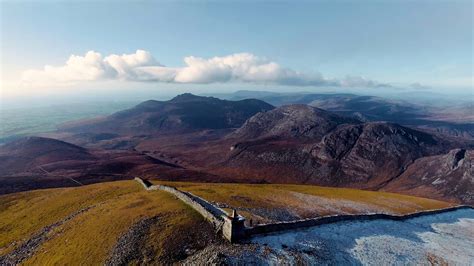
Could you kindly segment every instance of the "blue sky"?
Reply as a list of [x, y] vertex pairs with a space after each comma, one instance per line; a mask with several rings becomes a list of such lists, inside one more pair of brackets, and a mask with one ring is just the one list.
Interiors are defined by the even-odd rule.
[[[152, 87], [158, 90], [203, 87], [213, 90], [224, 88], [256, 89], [270, 84], [296, 90], [324, 87], [375, 87], [379, 89], [385, 85], [396, 87], [429, 87], [438, 91], [472, 92], [473, 60], [473, 12], [472, 1], [351, 1], [273, 2], [231, 1], [227, 2], [175, 1], [104, 1], [97, 3], [90, 1], [71, 2], [45, 1], [26, 2], [20, 1], [2, 1], [1, 6], [1, 41], [2, 91], [6, 94], [30, 94], [53, 93], [59, 88], [62, 92], [83, 87], [105, 88]], [[88, 51], [99, 53], [98, 62], [110, 55], [137, 54], [138, 49], [146, 52], [144, 61], [135, 69], [127, 68], [126, 73], [118, 74], [116, 66], [109, 74], [108, 65], [97, 75], [90, 76], [88, 70], [76, 70], [66, 82], [61, 78], [66, 70], [61, 68], [71, 55], [85, 56]], [[247, 53], [245, 65], [224, 73], [214, 65], [231, 60], [225, 56], [238, 54], [237, 59], [241, 63], [241, 53]], [[190, 56], [200, 58], [186, 76], [175, 78], [186, 65], [182, 59]], [[46, 64], [56, 67], [53, 74], [45, 75], [43, 68]], [[22, 80], [28, 70], [36, 70], [29, 78], [27, 87]], [[38, 85], [38, 80], [54, 79], [45, 86]], [[206, 73], [194, 73], [204, 65]], [[220, 57], [216, 63], [208, 60], [214, 57]], [[260, 74], [249, 74], [255, 67]], [[245, 67], [247, 72], [241, 74], [240, 67]], [[411, 86], [416, 82], [423, 86]]]

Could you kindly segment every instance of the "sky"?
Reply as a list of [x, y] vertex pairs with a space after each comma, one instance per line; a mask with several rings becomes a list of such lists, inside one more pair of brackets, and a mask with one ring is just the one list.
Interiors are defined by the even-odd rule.
[[373, 94], [403, 90], [428, 91], [449, 94], [473, 94], [473, 1], [362, 1], [131, 1], [2, 1], [0, 3], [1, 41], [1, 94], [3, 103], [19, 98], [61, 95], [75, 97], [87, 95], [91, 97], [109, 97], [141, 93], [218, 92], [244, 89], [294, 91], [359, 91]]

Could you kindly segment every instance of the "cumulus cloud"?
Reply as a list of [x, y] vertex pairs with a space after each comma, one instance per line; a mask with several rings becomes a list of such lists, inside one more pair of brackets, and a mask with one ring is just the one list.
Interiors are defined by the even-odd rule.
[[100, 53], [97, 53], [93, 51], [89, 51], [83, 56], [71, 55], [64, 66], [56, 67], [47, 65], [41, 70], [28, 70], [24, 72], [22, 78], [24, 81], [37, 82], [60, 82], [83, 81], [89, 81], [107, 78], [111, 78], [116, 75], [115, 70], [108, 65], [103, 59]]
[[206, 84], [211, 83], [240, 82], [262, 84], [268, 84], [302, 86], [329, 86], [352, 87], [375, 87], [388, 85], [359, 77], [348, 76], [342, 79], [326, 79], [319, 73], [305, 73], [281, 66], [275, 62], [249, 53], [239, 53], [221, 57], [205, 58], [190, 56], [184, 58], [185, 67], [170, 67], [162, 65], [148, 51], [138, 50], [134, 53], [118, 55], [114, 54], [104, 57], [99, 53], [92, 51], [87, 52], [84, 56], [71, 55], [64, 66], [55, 67], [47, 66], [40, 70], [28, 70], [23, 73], [22, 80], [29, 83], [47, 82], [52, 83], [66, 83], [84, 81], [107, 80], [111, 79], [135, 81]]

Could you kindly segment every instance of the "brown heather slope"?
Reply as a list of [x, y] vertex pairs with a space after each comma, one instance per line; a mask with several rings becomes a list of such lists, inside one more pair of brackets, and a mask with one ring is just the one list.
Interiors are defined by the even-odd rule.
[[137, 175], [147, 177], [165, 173], [173, 177], [184, 175], [192, 177], [196, 175], [205, 177], [206, 175], [187, 170], [173, 164], [167, 163], [136, 151], [117, 151], [91, 150], [58, 140], [54, 139], [38, 137], [28, 137], [0, 146], [0, 194], [9, 193], [40, 188], [72, 186], [123, 179], [131, 179]]

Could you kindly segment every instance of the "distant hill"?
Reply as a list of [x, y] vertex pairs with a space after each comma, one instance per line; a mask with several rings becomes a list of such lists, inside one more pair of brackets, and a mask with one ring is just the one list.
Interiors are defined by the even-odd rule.
[[196, 173], [182, 168], [176, 165], [164, 162], [133, 150], [125, 151], [115, 151], [89, 150], [69, 143], [54, 139], [38, 137], [26, 137], [0, 146], [0, 194], [33, 189], [50, 187], [77, 186], [81, 184], [86, 184], [113, 180], [130, 179], [137, 175], [146, 176], [155, 176], [159, 173], [164, 178], [171, 176], [178, 179], [183, 175], [191, 178], [197, 175], [204, 180], [210, 175]]
[[84, 121], [66, 124], [61, 128], [63, 131], [76, 132], [105, 132], [129, 135], [137, 135], [167, 132], [182, 132], [205, 129], [223, 129], [240, 127], [248, 118], [259, 112], [271, 110], [273, 106], [260, 100], [250, 99], [235, 101], [222, 100], [211, 97], [202, 97], [187, 93], [178, 96], [168, 101], [160, 101], [150, 100], [142, 103], [130, 109], [124, 110], [100, 119]]

